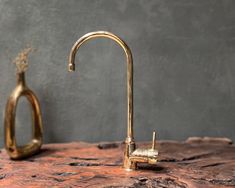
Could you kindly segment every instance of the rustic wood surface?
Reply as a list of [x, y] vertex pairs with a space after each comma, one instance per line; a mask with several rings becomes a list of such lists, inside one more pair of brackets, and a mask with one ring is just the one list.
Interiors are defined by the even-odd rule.
[[[214, 187], [218, 188], [235, 187], [235, 147], [229, 139], [223, 138], [190, 138], [184, 142], [168, 141], [162, 141], [158, 143], [159, 151], [160, 149], [159, 164], [150, 166], [145, 164], [139, 166], [139, 170], [130, 172], [125, 171], [122, 167], [123, 147], [123, 143], [104, 143], [92, 144], [79, 142], [64, 144], [50, 144], [44, 145], [40, 153], [30, 158], [19, 161], [13, 161], [9, 159], [4, 149], [1, 150], [0, 157], [0, 187], [18, 188], [35, 187], [89, 187], [118, 188], [123, 187], [128, 188], [139, 187], [176, 188], [185, 188], [190, 187], [207, 188]], [[149, 144], [142, 143], [141, 146], [147, 147]]]

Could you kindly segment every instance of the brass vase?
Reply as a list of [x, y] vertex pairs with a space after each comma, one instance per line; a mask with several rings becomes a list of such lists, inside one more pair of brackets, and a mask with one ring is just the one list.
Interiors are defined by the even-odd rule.
[[[25, 80], [25, 74], [23, 71], [17, 73], [17, 85], [16, 87], [11, 94], [7, 102], [5, 112], [4, 129], [5, 127], [5, 148], [11, 159], [20, 159], [25, 158], [31, 156], [39, 151], [42, 144], [42, 136], [43, 132], [42, 127], [42, 123], [41, 112], [39, 102], [36, 96], [27, 86]], [[22, 96], [26, 97], [26, 98], [29, 102], [31, 104], [33, 128], [32, 136], [32, 140], [27, 144], [23, 146], [17, 146], [17, 143], [15, 133], [15, 126], [16, 110], [18, 101], [21, 96], [22, 98]]]

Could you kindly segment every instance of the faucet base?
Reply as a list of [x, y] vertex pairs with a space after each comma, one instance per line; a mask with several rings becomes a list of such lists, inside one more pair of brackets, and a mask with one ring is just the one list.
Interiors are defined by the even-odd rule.
[[125, 170], [130, 171], [136, 170], [137, 168], [137, 163], [132, 161], [128, 159], [126, 160], [124, 160], [124, 166]]
[[130, 160], [130, 157], [133, 152], [133, 150], [134, 152], [136, 148], [135, 141], [134, 143], [133, 138], [129, 139], [131, 138], [127, 138], [125, 142], [125, 146], [124, 161], [124, 165], [123, 165], [126, 170], [128, 171], [135, 170], [137, 167], [136, 162]]
[[136, 170], [137, 168], [137, 163], [142, 163], [155, 164], [157, 163], [158, 155], [158, 150], [154, 149], [135, 149], [135, 144], [134, 142], [130, 142], [126, 141], [126, 145], [124, 157], [124, 168], [128, 171]]

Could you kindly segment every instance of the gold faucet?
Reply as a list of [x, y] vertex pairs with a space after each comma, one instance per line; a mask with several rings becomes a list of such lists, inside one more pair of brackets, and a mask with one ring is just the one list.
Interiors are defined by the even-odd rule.
[[[25, 79], [25, 72], [28, 66], [27, 59], [28, 54], [32, 49], [28, 48], [21, 52], [15, 60], [14, 64], [15, 63], [17, 67], [17, 86], [11, 94], [7, 102], [5, 112], [4, 126], [5, 128], [5, 148], [7, 152], [11, 159], [20, 159], [31, 156], [39, 151], [42, 144], [42, 123], [41, 112], [39, 102], [34, 92], [27, 87]], [[15, 126], [16, 110], [18, 101], [21, 96], [25, 96], [30, 103], [32, 108], [33, 132], [32, 139], [29, 143], [24, 146], [17, 146], [15, 134]]]
[[91, 32], [86, 34], [76, 41], [72, 48], [70, 52], [68, 65], [68, 69], [71, 73], [71, 71], [75, 71], [75, 57], [78, 50], [81, 46], [82, 44], [91, 39], [96, 38], [102, 37], [111, 39], [118, 43], [122, 48], [124, 51], [126, 55], [127, 63], [127, 137], [125, 141], [124, 164], [124, 168], [128, 170], [135, 170], [137, 167], [137, 163], [143, 163], [156, 164], [157, 162], [158, 152], [155, 148], [155, 144], [156, 134], [157, 133], [153, 132], [153, 137], [152, 148], [150, 149], [136, 149], [136, 147], [133, 134], [133, 60], [131, 51], [127, 44], [120, 38], [112, 33], [105, 31], [97, 31], [95, 32]]

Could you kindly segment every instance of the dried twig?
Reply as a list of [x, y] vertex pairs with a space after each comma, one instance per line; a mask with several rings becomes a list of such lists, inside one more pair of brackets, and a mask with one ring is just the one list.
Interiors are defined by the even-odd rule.
[[29, 47], [30, 48], [27, 48], [21, 51], [13, 61], [14, 64], [16, 65], [17, 73], [21, 73], [26, 71], [28, 67], [28, 57], [31, 51], [32, 52], [36, 50], [34, 49], [33, 49]]

